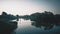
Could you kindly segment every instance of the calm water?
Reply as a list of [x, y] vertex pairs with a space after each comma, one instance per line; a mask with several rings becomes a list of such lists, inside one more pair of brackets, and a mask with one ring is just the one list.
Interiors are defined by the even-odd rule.
[[16, 34], [60, 34], [60, 26], [55, 26], [54, 24], [54, 27], [52, 29], [48, 30], [44, 30], [43, 26], [42, 28], [38, 28], [34, 26], [31, 25], [31, 21], [29, 20], [20, 19], [18, 22], [18, 28], [15, 30]]

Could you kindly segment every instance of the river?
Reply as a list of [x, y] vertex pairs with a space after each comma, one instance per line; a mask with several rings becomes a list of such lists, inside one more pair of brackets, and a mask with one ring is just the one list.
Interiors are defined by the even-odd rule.
[[16, 30], [15, 29], [16, 34], [60, 34], [60, 26], [55, 26], [54, 24], [54, 27], [52, 29], [48, 30], [44, 30], [43, 26], [42, 28], [38, 28], [34, 26], [31, 25], [31, 21], [29, 20], [19, 19], [18, 23], [17, 27], [18, 26]]

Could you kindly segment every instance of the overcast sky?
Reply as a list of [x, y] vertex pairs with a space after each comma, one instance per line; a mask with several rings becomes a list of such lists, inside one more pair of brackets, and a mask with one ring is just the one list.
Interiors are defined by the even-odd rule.
[[0, 14], [4, 11], [8, 13], [9, 14], [18, 15], [16, 14], [23, 15], [29, 15], [33, 13], [38, 12], [50, 11], [56, 14], [56, 13], [60, 14], [60, 0], [0, 0]]

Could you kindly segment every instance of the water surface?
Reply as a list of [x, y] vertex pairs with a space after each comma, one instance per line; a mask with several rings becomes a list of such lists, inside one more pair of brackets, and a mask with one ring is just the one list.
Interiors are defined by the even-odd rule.
[[15, 30], [16, 34], [60, 34], [60, 26], [55, 26], [54, 24], [54, 27], [52, 29], [48, 30], [44, 30], [43, 26], [42, 28], [38, 28], [34, 26], [31, 25], [31, 21], [29, 20], [20, 19], [18, 22], [18, 28]]

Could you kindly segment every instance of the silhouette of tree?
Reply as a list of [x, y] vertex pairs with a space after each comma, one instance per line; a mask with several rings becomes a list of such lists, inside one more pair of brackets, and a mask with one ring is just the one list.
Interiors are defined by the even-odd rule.
[[19, 15], [15, 15], [17, 16], [17, 21], [19, 21]]
[[2, 12], [2, 15], [7, 15], [7, 13], [6, 12]]

